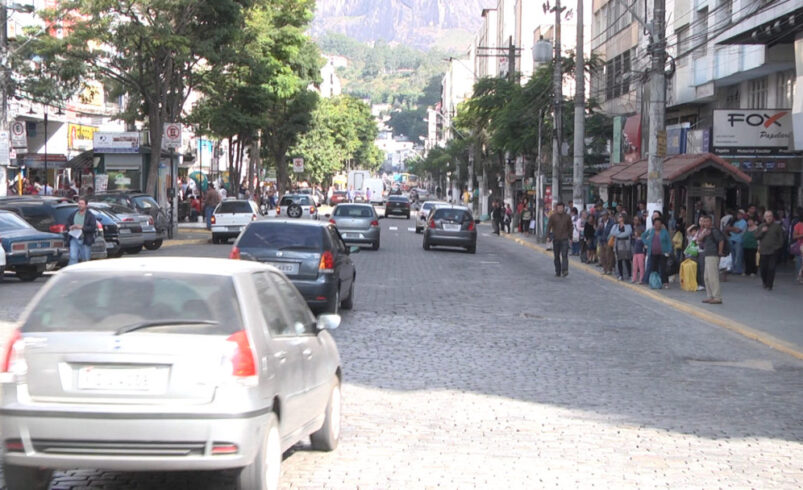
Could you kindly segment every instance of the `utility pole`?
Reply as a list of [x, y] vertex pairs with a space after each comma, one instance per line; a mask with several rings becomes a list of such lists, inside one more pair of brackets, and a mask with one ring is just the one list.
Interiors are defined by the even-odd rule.
[[560, 199], [560, 167], [562, 139], [562, 113], [561, 109], [562, 99], [562, 74], [561, 39], [560, 28], [562, 9], [560, 5], [560, 0], [556, 0], [555, 6], [553, 9], [555, 13], [554, 42], [553, 80], [554, 84], [554, 121], [552, 171], [552, 203], [551, 207], [553, 210]]
[[[8, 17], [7, 13], [6, 0], [0, 0], [0, 33], [0, 63], [2, 63], [2, 68], [0, 83], [0, 132], [4, 135], [8, 135], [8, 92], [9, 78], [8, 41]], [[0, 161], [0, 196], [6, 196], [8, 187], [7, 182], [7, 166], [11, 163], [8, 161]], [[10, 141], [3, 141], [1, 144], [10, 148]]]
[[583, 25], [583, 0], [577, 0], [577, 7], [576, 16], [577, 20], [576, 68], [575, 83], [576, 81], [575, 97], [574, 130], [573, 175], [573, 190], [572, 195], [574, 204], [581, 212], [584, 208], [584, 154], [585, 148], [584, 144], [585, 136], [584, 112], [585, 106], [584, 81]]
[[[654, 8], [650, 43], [648, 49], [651, 55], [651, 71], [649, 80], [650, 88], [649, 115], [650, 122], [648, 142], [647, 209], [650, 217], [655, 210], [663, 212], [663, 161], [666, 145], [665, 121], [666, 101], [666, 80], [665, 75], [666, 53], [665, 30], [665, 0], [654, 0]], [[647, 220], [647, 226], [652, 227], [651, 221]]]

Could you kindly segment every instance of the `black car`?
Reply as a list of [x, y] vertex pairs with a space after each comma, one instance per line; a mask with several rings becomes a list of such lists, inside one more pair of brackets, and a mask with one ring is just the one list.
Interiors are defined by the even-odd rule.
[[[25, 199], [12, 199], [0, 200], [0, 209], [13, 212], [20, 216], [38, 231], [61, 234], [67, 244], [67, 236], [68, 228], [67, 224], [70, 216], [77, 208], [77, 204], [65, 199], [52, 198], [46, 197], [31, 196]], [[102, 225], [99, 221], [98, 235], [91, 249], [91, 260], [105, 259], [108, 255], [106, 242], [102, 232]], [[58, 265], [63, 266], [67, 264], [69, 257], [64, 255]]]
[[142, 249], [144, 242], [141, 225], [136, 222], [127, 222], [109, 210], [95, 207], [99, 203], [93, 203], [89, 208], [103, 228], [103, 236], [106, 242], [108, 256], [117, 257], [121, 256], [124, 252], [133, 254], [138, 253]]
[[409, 219], [411, 214], [411, 204], [409, 199], [406, 196], [392, 195], [388, 197], [385, 209], [385, 216], [396, 215], [402, 215]]
[[339, 308], [352, 309], [354, 302], [354, 284], [356, 277], [356, 269], [349, 255], [360, 251], [359, 247], [347, 247], [334, 225], [326, 222], [275, 219], [251, 222], [239, 236], [232, 249], [230, 258], [263, 262], [274, 266], [286, 275], [298, 289], [311, 309], [318, 312], [338, 313]]
[[9, 211], [0, 210], [0, 244], [4, 253], [5, 260], [0, 262], [0, 281], [5, 269], [13, 271], [21, 281], [32, 281], [42, 275], [47, 265], [59, 263], [64, 257], [68, 257], [68, 252], [65, 241], [61, 234], [40, 231], [34, 228], [17, 214]]
[[119, 204], [135, 210], [139, 213], [147, 215], [153, 218], [153, 223], [156, 229], [156, 237], [152, 240], [145, 241], [144, 246], [149, 250], [155, 250], [162, 246], [163, 240], [167, 238], [168, 229], [170, 225], [168, 216], [151, 195], [137, 191], [110, 191], [106, 192], [98, 193], [88, 197], [91, 202], [107, 202]]

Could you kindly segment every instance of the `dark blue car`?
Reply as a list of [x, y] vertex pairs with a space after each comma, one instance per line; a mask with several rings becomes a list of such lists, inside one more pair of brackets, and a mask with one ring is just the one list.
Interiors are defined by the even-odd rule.
[[43, 274], [48, 264], [56, 264], [69, 253], [63, 236], [59, 234], [38, 231], [20, 217], [13, 212], [0, 210], [0, 242], [5, 254], [5, 269], [13, 271], [21, 281], [32, 281]]

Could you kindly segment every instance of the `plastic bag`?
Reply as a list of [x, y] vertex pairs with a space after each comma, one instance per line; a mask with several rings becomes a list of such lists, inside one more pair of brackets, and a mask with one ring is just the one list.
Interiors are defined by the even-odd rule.
[[719, 268], [720, 270], [724, 270], [731, 271], [732, 269], [732, 258], [731, 254], [721, 258], [719, 262]]
[[691, 240], [689, 244], [686, 248], [684, 252], [685, 256], [696, 257], [699, 255], [699, 249], [697, 244], [695, 240]]
[[662, 281], [659, 273], [655, 271], [654, 271], [650, 274], [649, 278], [649, 282], [650, 288], [655, 289], [661, 289], [662, 287]]

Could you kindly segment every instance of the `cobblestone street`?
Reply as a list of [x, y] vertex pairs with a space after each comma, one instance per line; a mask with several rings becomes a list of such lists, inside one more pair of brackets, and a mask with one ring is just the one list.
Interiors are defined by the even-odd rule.
[[[337, 450], [331, 453], [312, 452], [299, 445], [284, 456], [282, 483], [286, 488], [656, 488], [800, 488], [803, 483], [803, 362], [600, 279], [594, 275], [574, 270], [564, 279], [555, 278], [551, 259], [492, 235], [483, 226], [476, 255], [450, 250], [424, 251], [411, 219], [382, 220], [382, 248], [378, 251], [364, 250], [353, 258], [358, 267], [355, 311], [344, 314], [342, 326], [334, 332], [343, 362], [344, 381], [343, 437]], [[229, 475], [133, 474], [74, 470], [55, 474], [52, 489], [226, 488]], [[13, 321], [44, 279], [25, 285], [9, 277], [0, 287], [0, 320]], [[230, 246], [195, 244], [161, 249], [157, 255], [200, 255], [226, 257]]]

